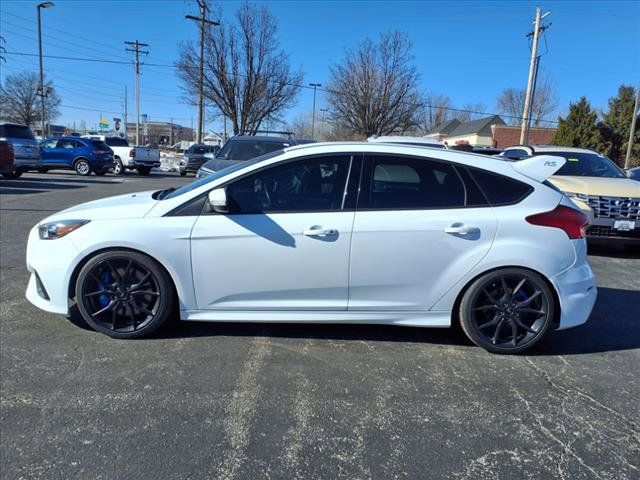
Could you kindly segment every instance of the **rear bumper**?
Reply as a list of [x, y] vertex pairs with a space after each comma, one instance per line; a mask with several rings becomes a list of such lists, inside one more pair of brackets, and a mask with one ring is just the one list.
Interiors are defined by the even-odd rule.
[[14, 163], [16, 169], [23, 169], [21, 170], [37, 168], [43, 166], [42, 161], [40, 157], [15, 157]]
[[555, 287], [559, 297], [561, 313], [558, 330], [561, 330], [574, 327], [586, 323], [594, 306], [597, 296], [597, 289], [594, 274], [589, 264], [586, 261], [579, 266], [575, 266], [551, 279]]
[[135, 160], [134, 163], [134, 167], [139, 167], [143, 166], [150, 167], [159, 167], [161, 163], [160, 161], [139, 161]]

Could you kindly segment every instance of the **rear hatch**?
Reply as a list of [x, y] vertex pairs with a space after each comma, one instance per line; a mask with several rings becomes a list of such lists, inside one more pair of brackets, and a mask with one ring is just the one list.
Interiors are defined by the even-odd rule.
[[39, 145], [32, 132], [28, 127], [20, 125], [6, 124], [2, 124], [0, 127], [0, 138], [5, 140], [13, 145], [15, 158], [18, 159], [40, 159]]

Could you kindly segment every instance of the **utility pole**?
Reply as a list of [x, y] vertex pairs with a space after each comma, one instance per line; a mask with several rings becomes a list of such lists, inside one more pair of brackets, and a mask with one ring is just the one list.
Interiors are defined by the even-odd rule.
[[220, 26], [219, 22], [212, 21], [206, 18], [208, 8], [205, 0], [198, 0], [198, 2], [200, 13], [200, 17], [189, 15], [185, 15], [185, 18], [199, 23], [200, 31], [200, 45], [198, 91], [198, 114], [196, 143], [201, 143], [204, 123], [204, 92], [203, 88], [204, 78], [204, 65], [203, 61], [204, 53], [205, 31], [206, 26]]
[[524, 144], [527, 140], [527, 136], [529, 119], [533, 97], [533, 91], [534, 77], [537, 66], [538, 56], [538, 43], [540, 35], [548, 26], [541, 27], [541, 20], [550, 14], [550, 11], [542, 15], [540, 7], [536, 7], [536, 13], [533, 32], [527, 34], [527, 37], [532, 36], [533, 38], [529, 72], [522, 123], [520, 139], [520, 144]]
[[172, 146], [173, 144], [173, 118], [170, 118], [170, 134], [169, 145]]
[[127, 51], [133, 52], [135, 56], [135, 86], [136, 108], [136, 146], [140, 145], [139, 144], [139, 119], [140, 115], [139, 110], [139, 80], [140, 64], [139, 57], [141, 53], [147, 55], [150, 53], [144, 50], [140, 50], [140, 47], [148, 47], [149, 45], [144, 43], [140, 43], [137, 39], [135, 42], [125, 41], [124, 43], [128, 45], [133, 46], [133, 48], [125, 48], [126, 52]]
[[630, 132], [628, 144], [625, 161], [625, 168], [629, 168], [631, 165], [631, 156], [636, 123], [636, 118], [638, 115], [638, 111], [640, 103], [640, 81], [638, 87], [636, 91], [636, 96], [632, 118], [630, 129]]
[[314, 93], [313, 94], [313, 101], [312, 122], [312, 139], [315, 139], [315, 124], [316, 102], [316, 91], [318, 87], [322, 87], [320, 83], [309, 83], [309, 84], [313, 89]]
[[46, 126], [45, 109], [45, 100], [47, 96], [47, 92], [45, 92], [44, 81], [43, 59], [42, 46], [41, 10], [42, 9], [55, 7], [53, 2], [45, 2], [37, 5], [38, 40], [39, 54], [39, 62], [40, 84], [39, 94], [41, 98], [42, 139], [46, 138], [45, 131]]
[[128, 104], [127, 91], [127, 87], [125, 84], [124, 89], [124, 116], [123, 114], [124, 120], [124, 131], [125, 137], [128, 141], [127, 124]]

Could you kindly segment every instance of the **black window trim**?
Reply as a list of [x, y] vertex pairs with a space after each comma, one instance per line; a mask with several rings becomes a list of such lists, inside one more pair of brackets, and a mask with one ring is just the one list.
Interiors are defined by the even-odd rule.
[[[442, 159], [404, 154], [379, 153], [366, 153], [364, 157], [358, 198], [357, 211], [369, 212], [374, 211], [422, 211], [445, 210], [464, 209], [487, 208], [492, 207], [484, 192], [479, 186], [474, 178], [469, 175], [475, 183], [487, 203], [484, 205], [469, 205], [445, 207], [403, 207], [379, 208], [365, 207], [361, 205], [361, 199], [363, 196], [359, 194], [363, 187], [368, 188], [373, 172], [372, 166], [374, 157], [382, 156], [396, 158], [407, 158], [420, 161], [423, 160], [445, 164], [453, 168], [464, 189], [465, 203], [467, 202], [468, 193], [466, 185], [457, 168], [465, 168], [466, 165]], [[367, 192], [364, 196], [366, 202], [371, 201]]]
[[[342, 197], [341, 208], [333, 210], [291, 210], [272, 212], [250, 213], [220, 213], [209, 210], [208, 202], [204, 203], [203, 209], [200, 215], [256, 215], [279, 214], [314, 213], [348, 212], [356, 210], [357, 199], [352, 208], [343, 208], [349, 195], [356, 195], [359, 199], [360, 185], [362, 177], [363, 152], [327, 152], [293, 158], [283, 161], [263, 166], [229, 180], [187, 201], [171, 210], [162, 216], [183, 216], [178, 213], [190, 203], [200, 201], [201, 197], [206, 196], [213, 190], [226, 187], [249, 176], [268, 169], [278, 167], [300, 161], [304, 161], [316, 158], [342, 156], [350, 157]], [[358, 179], [358, 183], [348, 181], [354, 172]], [[350, 185], [353, 189], [354, 184], [357, 188], [355, 192], [350, 192]]]

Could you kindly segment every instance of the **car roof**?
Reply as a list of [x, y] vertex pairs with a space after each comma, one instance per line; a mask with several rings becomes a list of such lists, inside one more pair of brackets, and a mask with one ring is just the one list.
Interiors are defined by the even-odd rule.
[[21, 127], [29, 128], [27, 125], [23, 124], [16, 123], [10, 122], [0, 122], [0, 125], [5, 125]]
[[382, 143], [393, 143], [414, 142], [427, 144], [440, 145], [444, 145], [444, 143], [433, 137], [413, 136], [372, 136], [367, 139], [367, 142]]
[[598, 153], [591, 149], [553, 145], [516, 145], [505, 148], [505, 151], [512, 149], [528, 149], [535, 153], [557, 152], [576, 153]]
[[287, 137], [280, 136], [258, 135], [237, 135], [230, 138], [229, 140], [240, 141], [248, 141], [252, 140], [257, 141], [279, 141], [285, 143], [290, 143], [294, 141], [294, 140]]

